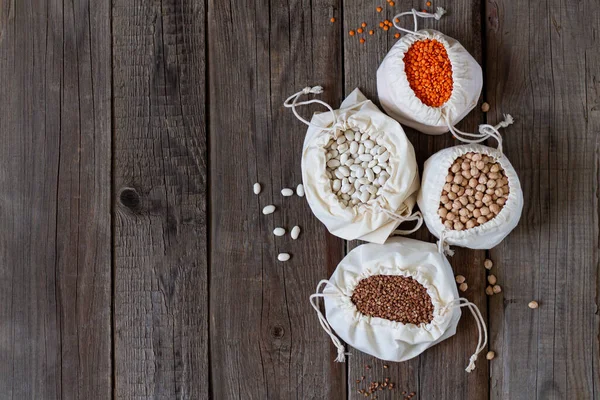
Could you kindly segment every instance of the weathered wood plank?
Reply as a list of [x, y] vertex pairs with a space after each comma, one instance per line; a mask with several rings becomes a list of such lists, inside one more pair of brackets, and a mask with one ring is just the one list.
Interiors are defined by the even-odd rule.
[[[335, 106], [340, 103], [342, 91], [340, 25], [328, 22], [331, 17], [340, 18], [338, 0], [306, 0], [286, 2], [248, 1], [233, 3], [210, 0], [209, 5], [212, 17], [209, 21], [209, 42], [211, 173], [211, 288], [210, 295], [211, 327], [211, 373], [214, 398], [223, 399], [343, 398], [345, 389], [345, 365], [333, 363], [335, 355], [328, 337], [322, 330], [308, 300], [318, 281], [329, 277], [343, 253], [343, 242], [328, 235], [323, 225], [312, 216], [305, 199], [297, 197], [283, 198], [279, 191], [284, 187], [294, 187], [301, 182], [300, 158], [306, 128], [282, 104], [287, 97], [305, 86], [320, 84], [326, 89], [320, 97]], [[302, 226], [303, 232], [296, 242], [288, 236], [276, 237], [271, 233], [277, 225], [290, 229], [295, 225]], [[261, 208], [274, 203], [278, 209], [273, 215], [261, 215]], [[293, 258], [285, 263], [277, 262], [278, 252], [289, 252]], [[264, 191], [257, 197], [252, 192], [252, 183], [259, 181]], [[300, 109], [305, 116], [318, 109]]]
[[[598, 261], [598, 141], [600, 132], [598, 56], [600, 19], [596, 3], [589, 1], [573, 3], [550, 1], [536, 12], [524, 14], [516, 10], [531, 7], [530, 3], [500, 1], [487, 4], [488, 71], [487, 84], [493, 118], [499, 118], [502, 112], [513, 112], [517, 122], [505, 134], [505, 151], [519, 174], [525, 195], [525, 208], [520, 225], [505, 241], [491, 252], [497, 266], [496, 273], [504, 289], [502, 296], [494, 296], [490, 304], [492, 343], [499, 355], [491, 371], [491, 399], [529, 399], [598, 398], [598, 354], [599, 317], [597, 311]], [[541, 304], [538, 310], [530, 310], [526, 304], [535, 299]]]
[[[364, 384], [357, 385], [356, 380], [363, 376], [373, 380], [389, 377], [396, 383], [399, 391], [416, 391], [421, 398], [445, 398], [477, 399], [486, 398], [488, 391], [488, 370], [485, 360], [480, 360], [475, 372], [466, 375], [464, 368], [477, 343], [476, 326], [469, 312], [465, 312], [463, 316], [456, 336], [429, 350], [420, 357], [403, 363], [383, 362], [354, 350], [348, 362], [348, 381], [350, 397], [358, 399], [357, 387], [364, 388]], [[391, 20], [395, 14], [415, 8], [423, 9], [421, 2], [407, 1], [396, 1], [394, 7], [386, 5], [382, 13], [376, 12], [376, 7], [382, 4], [365, 1], [344, 3], [345, 89], [347, 93], [358, 86], [366, 95], [377, 103], [376, 71], [388, 50], [397, 41], [394, 37], [395, 29], [385, 32], [379, 26], [379, 22], [385, 19]], [[480, 61], [482, 57], [480, 2], [474, 0], [455, 1], [448, 5], [438, 4], [447, 8], [448, 14], [439, 21], [419, 19], [419, 26], [439, 30], [458, 40]], [[486, 312], [485, 271], [482, 267], [486, 252], [463, 249], [456, 249], [456, 255], [450, 259], [455, 271], [467, 277], [469, 289], [464, 295], [479, 306], [485, 318]], [[456, 144], [449, 134], [436, 137], [428, 136], [406, 127], [405, 131], [414, 146], [420, 167], [430, 155], [443, 148]], [[375, 35], [360, 35], [367, 40], [364, 44], [359, 44], [359, 39], [348, 35], [348, 30], [358, 28], [362, 22], [367, 22], [367, 30], [374, 29]], [[475, 109], [459, 126], [465, 129], [474, 129], [483, 119], [480, 109]], [[420, 240], [435, 241], [424, 226], [415, 236]], [[412, 26], [412, 19], [408, 16], [403, 22]], [[350, 250], [359, 243], [349, 243]], [[371, 366], [370, 370], [365, 370], [365, 365]], [[400, 395], [393, 392], [392, 397]]]
[[115, 230], [115, 398], [190, 398], [209, 398], [208, 370], [207, 220], [206, 216], [207, 174], [207, 149], [205, 119], [205, 3], [200, 0], [137, 2], [114, 0], [112, 12], [113, 40], [115, 152], [114, 156]]
[[3, 228], [0, 234], [0, 321], [0, 392], [3, 398], [27, 399], [64, 398], [110, 398], [112, 390], [111, 347], [111, 259], [110, 196], [111, 124], [110, 13], [109, 2], [66, 2], [46, 1], [0, 1], [0, 133], [2, 141], [0, 160], [0, 181], [4, 189], [0, 209]]

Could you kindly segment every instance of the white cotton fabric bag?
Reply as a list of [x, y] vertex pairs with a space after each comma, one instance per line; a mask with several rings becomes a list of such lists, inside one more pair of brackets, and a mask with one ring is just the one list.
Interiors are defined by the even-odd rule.
[[[344, 361], [346, 352], [339, 338], [358, 350], [383, 360], [398, 362], [405, 361], [415, 357], [436, 344], [454, 335], [461, 315], [460, 307], [469, 307], [477, 321], [479, 332], [479, 340], [477, 348], [469, 363], [468, 372], [474, 369], [477, 356], [485, 347], [487, 342], [487, 335], [484, 322], [476, 306], [465, 299], [459, 297], [450, 264], [435, 244], [428, 243], [406, 238], [392, 238], [382, 245], [376, 244], [366, 244], [353, 249], [338, 265], [331, 278], [320, 282], [315, 293], [310, 298], [311, 304], [317, 312], [322, 326], [332, 339], [338, 350], [338, 357], [335, 361]], [[381, 318], [367, 316], [358, 311], [351, 299], [354, 290], [360, 281], [374, 275], [400, 275], [413, 278], [426, 288], [434, 307], [433, 320], [428, 324], [415, 325], [402, 323]], [[319, 298], [324, 298], [326, 318], [320, 311], [317, 303]]]
[[[485, 133], [486, 129], [492, 129], [496, 132], [481, 138], [493, 137], [500, 142], [497, 149], [475, 143], [455, 146], [439, 151], [433, 155], [425, 162], [421, 187], [418, 197], [418, 204], [427, 227], [433, 235], [440, 239], [440, 245], [453, 245], [475, 249], [491, 249], [501, 242], [517, 225], [520, 219], [524, 203], [523, 194], [518, 176], [514, 168], [502, 150], [502, 141], [497, 131], [498, 128], [507, 126], [513, 121], [509, 114], [505, 121], [494, 127], [487, 125], [482, 125], [479, 130]], [[440, 199], [447, 174], [455, 159], [469, 152], [480, 153], [494, 158], [504, 170], [507, 178], [510, 192], [507, 201], [498, 215], [489, 221], [476, 227], [459, 231], [446, 228], [437, 212], [440, 206]]]
[[[400, 124], [383, 113], [356, 88], [343, 102], [338, 110], [334, 110], [327, 104], [318, 100], [311, 100], [300, 103], [296, 102], [301, 94], [322, 93], [322, 87], [306, 88], [287, 99], [285, 106], [291, 108], [299, 119], [309, 126], [306, 135], [302, 152], [302, 177], [306, 198], [313, 213], [327, 228], [332, 234], [347, 240], [359, 239], [367, 242], [384, 243], [392, 233], [406, 234], [415, 231], [422, 225], [421, 213], [413, 213], [419, 184], [419, 177], [414, 148], [407, 138]], [[380, 144], [386, 146], [390, 154], [389, 164], [392, 168], [390, 176], [383, 186], [381, 195], [365, 204], [361, 204], [351, 207], [344, 207], [339, 201], [332, 189], [330, 179], [326, 174], [326, 146], [330, 139], [342, 135], [347, 129], [356, 129], [368, 134]], [[297, 114], [295, 107], [310, 103], [318, 103], [327, 107], [329, 112], [315, 113], [309, 123]], [[403, 221], [417, 221], [417, 226], [409, 231], [395, 231]]]
[[[401, 123], [427, 134], [436, 135], [446, 133], [449, 129], [449, 125], [455, 125], [460, 121], [476, 106], [481, 93], [483, 81], [481, 67], [477, 62], [459, 42], [437, 31], [426, 29], [417, 31], [417, 17], [440, 19], [445, 12], [441, 7], [434, 14], [412, 11], [399, 14], [394, 17], [394, 25], [397, 29], [409, 33], [398, 40], [386, 56], [377, 71], [377, 83], [379, 99], [384, 111]], [[453, 90], [451, 96], [447, 102], [440, 107], [431, 107], [425, 104], [416, 96], [409, 83], [405, 71], [404, 56], [413, 43], [427, 39], [435, 39], [445, 47], [452, 66]], [[415, 26], [413, 31], [402, 28], [395, 22], [397, 18], [409, 14], [413, 14]]]

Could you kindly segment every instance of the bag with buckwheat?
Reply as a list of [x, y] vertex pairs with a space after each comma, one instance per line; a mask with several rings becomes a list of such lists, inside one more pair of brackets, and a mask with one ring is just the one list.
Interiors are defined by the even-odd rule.
[[[332, 234], [347, 240], [357, 239], [382, 244], [392, 234], [405, 234], [415, 231], [423, 222], [419, 212], [413, 213], [419, 182], [418, 170], [414, 150], [399, 123], [384, 114], [356, 88], [344, 101], [336, 111], [325, 102], [315, 99], [299, 102], [299, 96], [322, 93], [322, 88], [317, 86], [312, 88], [308, 87], [288, 98], [284, 106], [292, 109], [296, 117], [308, 126], [302, 152], [302, 178], [307, 201], [313, 213], [328, 229]], [[310, 122], [301, 117], [295, 107], [316, 102], [326, 107], [328, 112], [314, 114]], [[404, 221], [417, 221], [416, 227], [408, 232], [395, 229]]]
[[[467, 372], [474, 370], [477, 357], [487, 344], [487, 333], [485, 323], [479, 310], [474, 304], [463, 298], [459, 298], [451, 266], [437, 245], [406, 238], [392, 238], [384, 244], [364, 244], [352, 250], [339, 264], [329, 280], [322, 280], [317, 286], [316, 293], [310, 296], [310, 303], [317, 313], [322, 328], [327, 332], [337, 349], [336, 361], [343, 362], [347, 353], [341, 340], [363, 352], [383, 360], [401, 362], [417, 356], [430, 347], [454, 335], [461, 315], [460, 307], [468, 307], [476, 320], [479, 333], [478, 346], [469, 361]], [[324, 302], [325, 316], [321, 311], [318, 304], [320, 297]]]
[[[396, 15], [392, 22], [398, 30], [408, 33], [398, 40], [386, 56], [377, 71], [377, 84], [380, 103], [387, 113], [401, 123], [427, 134], [443, 134], [465, 117], [476, 105], [482, 89], [482, 69], [477, 62], [459, 42], [437, 31], [428, 29], [417, 30], [417, 17], [439, 19], [446, 11], [439, 6], [434, 14], [413, 10]], [[414, 21], [414, 30], [402, 28], [397, 22], [399, 17], [412, 14]]]
[[[498, 130], [507, 126], [513, 122], [511, 115], [506, 115], [505, 120], [495, 126], [486, 124], [480, 125], [478, 134], [462, 132], [452, 126], [451, 132], [455, 137], [469, 144], [454, 146], [440, 151], [431, 156], [424, 164], [421, 189], [418, 196], [418, 204], [426, 224], [431, 233], [440, 239], [441, 246], [455, 245], [475, 249], [490, 249], [500, 243], [517, 225], [520, 219], [524, 203], [523, 194], [517, 173], [504, 153], [502, 147], [502, 139]], [[493, 137], [499, 143], [496, 149], [478, 143]]]

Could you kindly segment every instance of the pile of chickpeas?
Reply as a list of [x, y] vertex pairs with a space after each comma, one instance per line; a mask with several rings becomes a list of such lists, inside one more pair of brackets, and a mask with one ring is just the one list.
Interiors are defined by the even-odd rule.
[[494, 158], [484, 154], [469, 152], [456, 159], [450, 168], [446, 177], [441, 196], [438, 214], [446, 228], [459, 231], [476, 227], [489, 221], [498, 215], [507, 201], [509, 194], [508, 180], [504, 170]]

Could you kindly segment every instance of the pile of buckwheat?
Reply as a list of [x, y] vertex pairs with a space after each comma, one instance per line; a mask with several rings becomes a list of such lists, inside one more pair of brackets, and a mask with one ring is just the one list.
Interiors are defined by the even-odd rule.
[[335, 140], [331, 139], [325, 147], [327, 164], [326, 173], [331, 181], [331, 188], [338, 198], [341, 204], [345, 207], [358, 205], [360, 203], [366, 203], [377, 198], [381, 193], [380, 189], [390, 177], [392, 170], [388, 163], [390, 155], [386, 147], [378, 143], [369, 134], [351, 130], [347, 130]]
[[508, 180], [502, 167], [492, 157], [478, 153], [470, 152], [456, 159], [450, 168], [442, 191], [438, 213], [445, 227], [449, 229], [458, 230], [470, 229], [483, 224], [494, 218], [501, 211], [509, 196], [509, 189]]
[[356, 305], [359, 312], [365, 315], [382, 318], [406, 324], [413, 324], [430, 323], [433, 319], [434, 308], [431, 299], [425, 287], [411, 277], [395, 275], [374, 275], [360, 281], [354, 290], [350, 300]]

